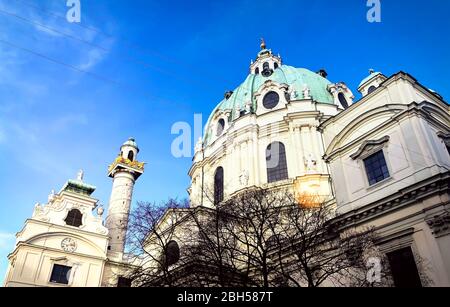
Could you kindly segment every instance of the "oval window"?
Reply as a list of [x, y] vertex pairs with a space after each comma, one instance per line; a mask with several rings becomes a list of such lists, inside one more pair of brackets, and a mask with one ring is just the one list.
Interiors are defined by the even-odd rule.
[[349, 107], [348, 103], [343, 93], [339, 93], [338, 96], [338, 98], [343, 108], [346, 109]]
[[276, 107], [278, 105], [279, 101], [279, 96], [277, 92], [271, 91], [264, 96], [263, 101], [263, 106], [267, 109], [272, 109]]
[[224, 119], [221, 119], [218, 121], [216, 135], [217, 137], [221, 136], [223, 132], [225, 127], [225, 123]]

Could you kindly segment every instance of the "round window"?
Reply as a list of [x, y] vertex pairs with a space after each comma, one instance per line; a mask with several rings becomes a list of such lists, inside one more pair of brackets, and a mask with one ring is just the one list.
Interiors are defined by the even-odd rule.
[[221, 136], [224, 130], [225, 124], [225, 123], [224, 119], [221, 119], [218, 121], [216, 135], [217, 137]]
[[278, 105], [279, 101], [279, 96], [277, 92], [271, 91], [264, 96], [263, 101], [263, 106], [267, 109], [272, 109], [276, 107]]

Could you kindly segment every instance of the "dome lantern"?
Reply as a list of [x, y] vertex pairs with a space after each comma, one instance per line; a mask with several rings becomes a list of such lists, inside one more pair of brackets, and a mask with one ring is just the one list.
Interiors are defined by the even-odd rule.
[[275, 56], [269, 48], [268, 50], [265, 40], [261, 38], [260, 50], [255, 61], [252, 61], [250, 67], [250, 73], [257, 75], [261, 74], [266, 77], [268, 77], [278, 68], [282, 65], [282, 61], [280, 56]]

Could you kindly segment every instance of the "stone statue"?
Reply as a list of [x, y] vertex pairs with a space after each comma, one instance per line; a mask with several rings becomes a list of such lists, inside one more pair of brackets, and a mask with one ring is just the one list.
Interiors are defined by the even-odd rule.
[[100, 217], [102, 217], [104, 212], [104, 210], [103, 206], [99, 206], [97, 210], [97, 215]]
[[80, 170], [77, 175], [77, 180], [79, 181], [83, 181], [84, 175], [84, 171], [82, 170]]
[[317, 161], [314, 157], [312, 153], [309, 153], [305, 158], [305, 165], [307, 172], [315, 171], [317, 167]]
[[246, 114], [252, 113], [251, 112], [252, 107], [252, 103], [250, 100], [246, 102], [245, 107]]
[[48, 197], [48, 203], [54, 202], [53, 201], [55, 198], [56, 197], [55, 192], [56, 191], [52, 190]]
[[244, 187], [248, 185], [249, 178], [249, 174], [248, 171], [244, 170], [243, 173], [242, 171], [239, 177], [240, 185]]
[[240, 107], [239, 105], [236, 105], [235, 112], [235, 117], [236, 119], [240, 118], [240, 110], [241, 112]]
[[290, 92], [290, 100], [296, 100], [298, 98], [298, 94], [296, 90], [293, 88], [292, 88]]
[[39, 216], [43, 214], [43, 208], [40, 203], [36, 203], [35, 206], [33, 214], [33, 217], [35, 217]]
[[307, 99], [311, 98], [310, 94], [310, 90], [308, 86], [305, 85], [305, 86], [303, 90], [303, 98], [306, 99]]

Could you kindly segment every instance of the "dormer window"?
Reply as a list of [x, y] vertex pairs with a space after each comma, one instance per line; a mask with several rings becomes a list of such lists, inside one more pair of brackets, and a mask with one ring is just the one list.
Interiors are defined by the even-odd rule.
[[258, 66], [255, 70], [255, 74], [258, 75], [259, 75], [259, 70]]
[[67, 225], [75, 227], [80, 227], [82, 224], [82, 213], [77, 209], [72, 209], [68, 214], [65, 220], [66, 224]]
[[230, 99], [233, 94], [233, 91], [227, 91], [224, 96], [224, 97], [226, 100]]
[[277, 65], [279, 64], [275, 62], [274, 65], [274, 69], [276, 69], [280, 66]]

